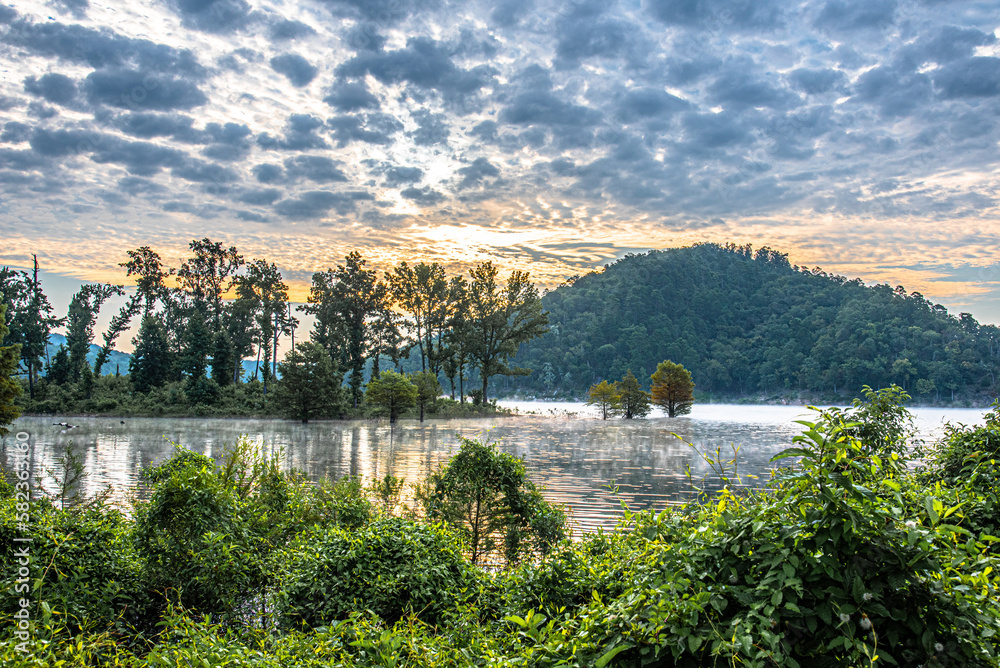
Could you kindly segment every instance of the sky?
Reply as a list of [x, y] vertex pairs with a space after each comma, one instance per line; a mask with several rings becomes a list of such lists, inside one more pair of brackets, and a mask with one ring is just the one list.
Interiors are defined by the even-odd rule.
[[1000, 323], [1000, 1], [887, 0], [705, 0], [452, 2], [448, 0], [131, 0], [124, 2], [18, 0], [0, 9], [0, 264], [25, 268], [36, 253], [57, 305], [82, 281], [127, 282], [119, 266], [127, 250], [148, 244], [178, 267], [191, 239], [207, 237], [276, 263], [291, 286], [293, 299], [304, 300], [312, 272], [333, 267], [354, 249], [383, 271], [400, 261], [437, 261], [455, 273], [483, 260], [529, 272], [543, 289], [633, 252], [708, 242], [766, 245], [786, 253], [792, 263], [915, 290], [955, 312], [968, 311], [984, 322]]

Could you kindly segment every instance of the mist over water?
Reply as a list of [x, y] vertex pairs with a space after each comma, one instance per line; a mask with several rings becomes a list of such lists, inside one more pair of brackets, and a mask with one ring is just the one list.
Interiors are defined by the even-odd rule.
[[[512, 417], [451, 420], [401, 420], [391, 430], [386, 420], [302, 423], [274, 420], [173, 418], [114, 418], [58, 418], [80, 426], [69, 431], [53, 424], [53, 418], [21, 417], [4, 443], [3, 457], [17, 430], [31, 434], [33, 475], [42, 476], [69, 443], [83, 459], [89, 474], [82, 487], [89, 496], [111, 483], [116, 501], [125, 509], [126, 491], [139, 484], [141, 468], [158, 464], [170, 455], [176, 444], [216, 458], [243, 434], [269, 453], [280, 453], [285, 466], [303, 470], [313, 481], [325, 476], [360, 475], [368, 481], [389, 472], [413, 484], [449, 460], [460, 448], [459, 436], [491, 440], [502, 450], [523, 457], [535, 482], [545, 486], [548, 499], [569, 505], [578, 532], [612, 527], [621, 512], [621, 500], [635, 511], [683, 501], [695, 493], [686, 474], [689, 466], [693, 482], [712, 490], [720, 485], [713, 471], [695, 450], [712, 455], [720, 448], [724, 459], [732, 459], [732, 446], [739, 446], [737, 471], [743, 485], [763, 485], [770, 472], [769, 458], [791, 444], [791, 439], [803, 429], [794, 420], [812, 418], [805, 406], [695, 405], [691, 415], [672, 419], [655, 414], [646, 420], [597, 420], [592, 409], [578, 402], [499, 402], [525, 413]], [[912, 409], [920, 437], [930, 442], [941, 435], [945, 423], [981, 424], [985, 409]], [[405, 501], [412, 502], [412, 492], [408, 487]], [[617, 486], [617, 498], [608, 487]]]

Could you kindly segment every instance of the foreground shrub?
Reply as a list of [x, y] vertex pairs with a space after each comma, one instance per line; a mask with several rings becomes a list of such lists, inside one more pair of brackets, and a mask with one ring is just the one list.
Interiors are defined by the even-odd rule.
[[411, 613], [421, 620], [435, 624], [468, 595], [468, 591], [477, 584], [477, 576], [463, 555], [458, 541], [443, 526], [420, 523], [400, 518], [382, 518], [362, 528], [352, 531], [339, 527], [319, 528], [300, 537], [289, 551], [291, 562], [280, 595], [281, 605], [286, 622], [294, 626], [304, 624], [314, 627], [345, 619], [354, 611], [368, 611], [391, 623]]

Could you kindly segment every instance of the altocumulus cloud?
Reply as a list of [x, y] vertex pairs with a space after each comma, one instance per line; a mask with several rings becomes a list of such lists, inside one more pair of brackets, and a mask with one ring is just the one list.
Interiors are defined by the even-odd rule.
[[116, 208], [112, 224], [140, 237], [153, 209], [164, 216], [195, 217], [208, 229], [293, 224], [297, 230], [343, 229], [403, 232], [405, 222], [426, 226], [451, 222], [547, 231], [558, 218], [561, 229], [648, 241], [665, 230], [739, 236], [743, 225], [766, 221], [778, 239], [799, 239], [792, 223], [817, 216], [852, 226], [856, 238], [876, 241], [892, 225], [904, 226], [915, 249], [952, 218], [980, 221], [980, 248], [966, 248], [971, 257], [1000, 250], [996, 202], [1000, 90], [999, 2], [956, 3], [894, 0], [716, 0], [572, 1], [321, 0], [299, 5], [263, 0], [139, 0], [114, 10], [81, 0], [0, 7], [0, 42], [9, 74], [0, 84], [0, 172], [1, 224], [11, 228], [35, 220], [37, 239], [59, 239], [56, 211], [73, 211], [84, 229], [101, 218], [87, 202], [103, 201]]

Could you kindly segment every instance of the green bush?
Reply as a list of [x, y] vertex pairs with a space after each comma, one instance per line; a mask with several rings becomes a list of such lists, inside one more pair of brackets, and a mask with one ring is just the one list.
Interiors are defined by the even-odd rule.
[[430, 525], [400, 518], [382, 518], [354, 531], [338, 527], [320, 527], [299, 537], [289, 551], [290, 565], [280, 593], [281, 607], [286, 623], [292, 626], [303, 624], [316, 627], [347, 619], [353, 611], [369, 611], [391, 624], [409, 613], [430, 624], [439, 622], [464, 599], [475, 585], [477, 576], [463, 555], [458, 540], [441, 525]]

